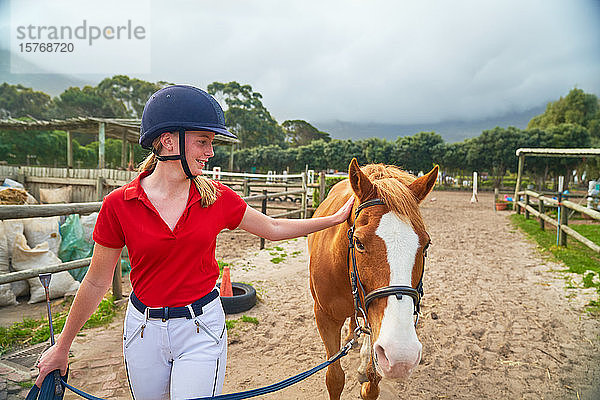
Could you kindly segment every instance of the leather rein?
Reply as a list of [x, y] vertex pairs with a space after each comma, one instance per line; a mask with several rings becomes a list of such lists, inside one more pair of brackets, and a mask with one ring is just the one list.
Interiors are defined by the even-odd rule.
[[[365, 333], [371, 334], [370, 324], [367, 318], [368, 308], [371, 302], [375, 299], [395, 295], [398, 300], [401, 300], [403, 295], [409, 296], [413, 299], [415, 320], [415, 327], [419, 321], [420, 306], [420, 301], [424, 294], [423, 289], [423, 279], [426, 253], [428, 244], [423, 251], [423, 270], [416, 288], [411, 286], [397, 285], [392, 285], [379, 288], [367, 293], [360, 279], [356, 260], [355, 249], [356, 246], [354, 238], [355, 223], [358, 218], [360, 211], [368, 207], [378, 205], [386, 205], [382, 199], [376, 198], [360, 203], [355, 212], [355, 217], [352, 226], [348, 231], [349, 244], [347, 261], [350, 272], [351, 284], [354, 301], [354, 316], [357, 328], [355, 334]], [[361, 326], [358, 320], [359, 316], [363, 318], [365, 326]], [[350, 260], [353, 262], [350, 267]]]

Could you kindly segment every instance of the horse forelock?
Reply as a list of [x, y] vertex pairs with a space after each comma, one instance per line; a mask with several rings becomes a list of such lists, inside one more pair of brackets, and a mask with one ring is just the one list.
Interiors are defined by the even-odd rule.
[[388, 208], [400, 218], [404, 220], [408, 219], [415, 230], [418, 234], [422, 234], [426, 231], [416, 198], [408, 186], [416, 180], [415, 176], [395, 166], [380, 164], [371, 164], [361, 168], [361, 171], [367, 176], [374, 186], [378, 195], [385, 203]]

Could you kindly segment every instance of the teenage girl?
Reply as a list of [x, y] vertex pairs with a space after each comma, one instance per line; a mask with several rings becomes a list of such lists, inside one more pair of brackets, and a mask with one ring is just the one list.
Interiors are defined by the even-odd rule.
[[342, 222], [348, 218], [353, 202], [353, 197], [334, 215], [310, 219], [273, 219], [247, 206], [241, 197], [225, 185], [202, 176], [202, 169], [213, 155], [213, 140], [216, 134], [236, 138], [225, 128], [223, 111], [214, 98], [204, 91], [190, 86], [176, 85], [161, 89], [151, 96], [144, 109], [141, 126], [140, 145], [153, 151], [140, 166], [141, 174], [131, 182], [107, 195], [104, 199], [93, 234], [95, 245], [89, 270], [75, 298], [62, 333], [54, 345], [43, 354], [38, 365], [40, 372], [35, 384], [39, 387], [47, 374], [56, 369], [66, 373], [69, 349], [77, 333], [95, 310], [111, 285], [113, 273], [123, 247], [127, 245], [132, 269], [130, 275], [133, 291], [128, 304], [124, 325], [123, 346], [125, 362], [132, 395], [135, 399], [186, 399], [221, 394], [225, 372], [227, 341], [224, 313], [215, 287], [219, 272], [215, 256], [216, 237], [221, 230], [239, 228], [270, 240], [282, 240], [306, 235]]

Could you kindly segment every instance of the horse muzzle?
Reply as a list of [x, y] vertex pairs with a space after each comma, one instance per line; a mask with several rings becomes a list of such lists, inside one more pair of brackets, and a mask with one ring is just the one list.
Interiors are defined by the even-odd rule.
[[389, 379], [403, 380], [409, 377], [420, 362], [422, 351], [422, 345], [418, 340], [408, 345], [400, 346], [390, 343], [381, 343], [378, 339], [373, 346], [374, 359], [377, 371], [382, 376]]

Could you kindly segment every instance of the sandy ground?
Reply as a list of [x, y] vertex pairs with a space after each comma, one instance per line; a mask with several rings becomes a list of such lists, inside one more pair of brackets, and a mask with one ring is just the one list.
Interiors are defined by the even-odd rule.
[[[481, 194], [479, 204], [470, 204], [468, 193], [433, 192], [421, 208], [432, 239], [424, 280], [425, 294], [422, 305], [423, 315], [417, 331], [424, 348], [421, 364], [411, 378], [404, 382], [382, 381], [381, 399], [419, 398], [424, 399], [600, 399], [600, 321], [589, 318], [584, 311], [584, 306], [594, 295], [587, 289], [565, 289], [565, 274], [557, 271], [563, 267], [542, 257], [528, 240], [509, 223], [508, 212], [493, 212], [491, 196]], [[315, 366], [324, 360], [325, 353], [315, 325], [308, 283], [308, 258], [305, 237], [281, 243], [267, 243], [268, 250], [258, 251], [259, 239], [238, 231], [223, 233], [219, 239], [217, 257], [232, 263], [232, 280], [253, 283], [261, 298], [256, 307], [244, 314], [257, 318], [258, 324], [240, 322], [229, 333], [229, 351], [225, 393], [250, 389], [273, 383]], [[72, 348], [70, 383], [101, 397], [130, 398], [121, 352], [122, 314], [108, 327], [84, 331], [76, 340]], [[261, 397], [265, 399], [328, 399], [322, 371], [312, 377], [281, 392]], [[356, 374], [359, 357], [356, 349], [341, 361], [347, 376], [342, 399], [359, 399], [360, 386]], [[574, 283], [580, 281], [580, 276], [572, 276]], [[75, 399], [75, 395], [69, 394], [64, 398]], [[278, 264], [270, 260], [284, 258]]]

